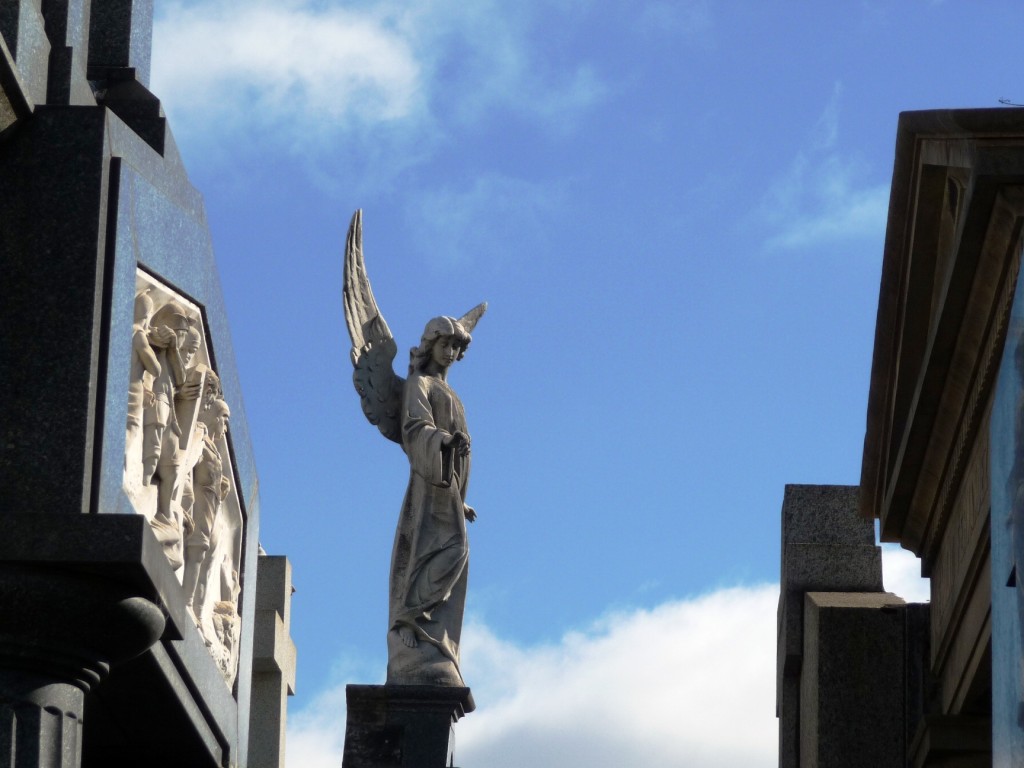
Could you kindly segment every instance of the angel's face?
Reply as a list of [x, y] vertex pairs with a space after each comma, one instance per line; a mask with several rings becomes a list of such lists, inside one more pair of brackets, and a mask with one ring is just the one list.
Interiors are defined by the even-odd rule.
[[431, 349], [431, 357], [435, 364], [442, 368], [447, 368], [455, 361], [458, 355], [459, 349], [454, 336], [441, 336], [436, 339]]

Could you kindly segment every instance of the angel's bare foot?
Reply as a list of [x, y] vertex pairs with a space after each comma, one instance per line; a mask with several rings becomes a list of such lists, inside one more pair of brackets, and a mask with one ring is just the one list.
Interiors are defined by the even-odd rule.
[[407, 627], [403, 626], [398, 629], [400, 637], [405, 645], [410, 648], [414, 648], [417, 647], [418, 643], [417, 639], [413, 630]]

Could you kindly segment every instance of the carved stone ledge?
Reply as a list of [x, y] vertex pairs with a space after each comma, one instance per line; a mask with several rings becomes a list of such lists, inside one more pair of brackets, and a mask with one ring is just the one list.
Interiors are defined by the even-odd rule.
[[164, 614], [156, 605], [134, 593], [130, 587], [100, 578], [85, 578], [80, 574], [55, 568], [0, 564], [0, 615], [5, 617], [0, 633], [0, 668], [36, 671], [75, 685], [86, 691], [107, 673], [109, 664], [133, 657], [150, 647], [162, 634], [165, 624]]
[[53, 567], [0, 563], [0, 616], [5, 617], [0, 633], [0, 768], [77, 768], [81, 761], [81, 733], [85, 694], [104, 678], [113, 664], [140, 654], [157, 642], [165, 627], [164, 614], [155, 604], [137, 595], [124, 583]]

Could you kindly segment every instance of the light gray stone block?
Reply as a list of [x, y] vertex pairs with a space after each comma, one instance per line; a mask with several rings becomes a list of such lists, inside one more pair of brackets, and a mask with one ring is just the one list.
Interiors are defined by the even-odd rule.
[[881, 556], [881, 548], [873, 544], [857, 545], [792, 542], [786, 545], [783, 554], [783, 584], [786, 591], [843, 591], [848, 592], [883, 591]]
[[800, 682], [800, 768], [904, 768], [906, 751], [904, 715], [904, 600], [886, 593], [806, 593], [803, 658]]
[[803, 725], [800, 714], [800, 688], [807, 681], [800, 678], [805, 665], [805, 592], [850, 593], [883, 593], [881, 549], [875, 545], [873, 523], [858, 515], [858, 488], [854, 486], [838, 486], [786, 485], [782, 509], [782, 538], [777, 636], [777, 712], [780, 730], [780, 766], [795, 768], [799, 765], [799, 738]]
[[830, 544], [871, 545], [875, 543], [873, 522], [860, 517], [858, 513], [859, 486], [837, 485], [813, 485], [787, 484], [784, 491], [782, 533], [783, 544], [795, 542]]
[[290, 608], [292, 589], [290, 564], [286, 557], [261, 555], [258, 562], [256, 623], [254, 637], [254, 654], [249, 737], [249, 768], [284, 768], [287, 697], [295, 693], [296, 650], [290, 636]]

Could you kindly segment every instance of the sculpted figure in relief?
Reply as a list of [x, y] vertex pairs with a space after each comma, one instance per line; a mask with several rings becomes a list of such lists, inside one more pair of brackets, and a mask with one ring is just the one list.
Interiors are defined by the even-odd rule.
[[232, 568], [232, 561], [226, 557], [214, 575], [219, 577], [214, 585], [220, 599], [214, 600], [212, 604], [211, 618], [213, 637], [207, 637], [208, 644], [219, 649], [214, 656], [230, 686], [233, 683], [238, 664], [241, 620], [237, 612], [237, 601], [240, 590], [237, 571]]
[[155, 351], [149, 342], [150, 322], [154, 309], [154, 303], [147, 291], [141, 291], [135, 296], [131, 362], [129, 386], [125, 465], [127, 469], [130, 456], [141, 455], [141, 451], [137, 444], [142, 427], [146, 409], [153, 406], [154, 396], [151, 386], [153, 381], [162, 371]]
[[[155, 454], [155, 472], [150, 472], [150, 462], [144, 462], [144, 481], [155, 481], [157, 486], [157, 506], [151, 524], [172, 566], [177, 569], [183, 565], [183, 536], [188, 523], [185, 494], [189, 474], [199, 457], [198, 447], [201, 441], [194, 436], [196, 421], [196, 401], [201, 387], [186, 386], [188, 367], [201, 346], [202, 338], [198, 329], [190, 324], [184, 309], [172, 300], [155, 312], [154, 326], [162, 314], [176, 322], [174, 343], [168, 343], [163, 351], [166, 358], [166, 376], [162, 373], [155, 383], [154, 434], [151, 442], [147, 436], [145, 458]], [[157, 433], [160, 441], [158, 448], [154, 449]], [[171, 321], [163, 320], [168, 327]]]
[[180, 351], [187, 338], [189, 323], [185, 309], [175, 302], [169, 301], [152, 316], [148, 339], [156, 355], [158, 368], [151, 385], [153, 397], [151, 403], [146, 407], [143, 423], [143, 485], [151, 484], [161, 457], [165, 432], [169, 429], [176, 435], [180, 436], [181, 432], [176, 420], [173, 406], [175, 387], [183, 383], [184, 367]]
[[226, 436], [230, 415], [230, 409], [224, 400], [217, 398], [207, 407], [201, 409], [199, 420], [202, 425], [201, 455], [193, 470], [191, 482], [193, 498], [191, 530], [186, 538], [185, 565], [183, 584], [186, 600], [186, 605], [198, 621], [204, 599], [209, 566], [207, 555], [211, 547], [211, 539], [217, 514], [231, 487], [230, 482], [224, 474], [224, 462], [216, 443]]
[[465, 503], [470, 471], [471, 441], [461, 400], [447, 382], [450, 366], [462, 358], [471, 342], [471, 332], [487, 307], [484, 302], [460, 318], [441, 316], [428, 321], [418, 346], [411, 350], [407, 381], [394, 373], [392, 364], [398, 348], [378, 309], [367, 278], [362, 253], [361, 211], [355, 213], [349, 231], [345, 260], [344, 297], [346, 320], [353, 347], [354, 382], [366, 416], [386, 437], [401, 444], [410, 464], [410, 475], [397, 526], [390, 569], [387, 683], [465, 686], [460, 670], [459, 648], [465, 603], [469, 553], [466, 523], [476, 520], [476, 512]]
[[239, 579], [244, 522], [239, 501], [232, 488], [230, 458], [225, 451], [230, 412], [218, 375], [210, 367], [198, 307], [185, 308], [187, 301], [174, 297], [170, 290], [143, 277], [136, 295], [132, 342], [125, 458], [125, 489], [136, 511], [146, 516], [170, 564], [183, 583], [183, 596], [200, 632], [230, 688], [237, 674], [241, 620], [238, 613]]

